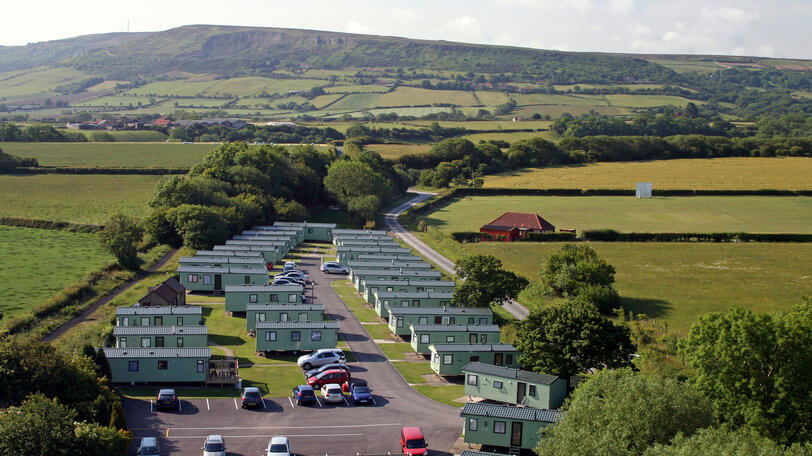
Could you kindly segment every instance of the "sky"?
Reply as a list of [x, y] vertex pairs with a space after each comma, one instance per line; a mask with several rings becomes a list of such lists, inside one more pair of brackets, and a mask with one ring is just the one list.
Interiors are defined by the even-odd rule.
[[574, 51], [745, 55], [812, 59], [812, 1], [808, 0], [478, 0], [345, 1], [299, 0], [160, 0], [27, 0], [6, 5], [0, 19], [0, 45], [20, 45], [93, 33], [115, 32], [130, 31], [157, 31], [188, 24], [212, 24], [298, 28], [360, 33]]

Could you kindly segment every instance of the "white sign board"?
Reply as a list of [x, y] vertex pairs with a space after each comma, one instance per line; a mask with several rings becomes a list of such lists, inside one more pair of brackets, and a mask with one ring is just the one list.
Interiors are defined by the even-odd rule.
[[653, 187], [652, 183], [636, 183], [636, 198], [651, 198], [653, 191]]

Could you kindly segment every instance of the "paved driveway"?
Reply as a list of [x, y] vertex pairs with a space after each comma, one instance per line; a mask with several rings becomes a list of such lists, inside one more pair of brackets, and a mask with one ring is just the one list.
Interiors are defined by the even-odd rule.
[[136, 436], [158, 436], [167, 454], [180, 455], [200, 454], [205, 435], [220, 434], [224, 436], [230, 455], [259, 456], [272, 435], [284, 435], [290, 437], [296, 453], [306, 455], [342, 455], [399, 453], [398, 442], [400, 428], [404, 426], [421, 426], [433, 454], [446, 455], [462, 432], [462, 422], [458, 409], [428, 399], [411, 388], [387, 359], [354, 315], [330, 286], [330, 282], [342, 278], [324, 274], [319, 270], [320, 256], [310, 255], [300, 261], [300, 268], [311, 274], [316, 302], [323, 303], [330, 318], [339, 321], [340, 331], [359, 362], [351, 367], [353, 378], [365, 379], [373, 390], [375, 406], [356, 406], [346, 403], [335, 405], [323, 404], [311, 407], [295, 406], [286, 398], [266, 399], [264, 408], [255, 410], [240, 410], [233, 399], [205, 399], [183, 400], [180, 412], [157, 412], [151, 409], [151, 401], [125, 400], [125, 411], [129, 426]]

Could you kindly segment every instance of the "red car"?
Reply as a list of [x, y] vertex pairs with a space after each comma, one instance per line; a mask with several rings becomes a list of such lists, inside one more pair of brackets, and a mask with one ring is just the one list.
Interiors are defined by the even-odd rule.
[[332, 369], [330, 370], [326, 370], [316, 375], [312, 376], [307, 379], [307, 384], [316, 389], [320, 389], [324, 385], [334, 383], [339, 385], [349, 381], [349, 378], [346, 371], [342, 369]]
[[422, 431], [419, 427], [404, 427], [402, 430], [400, 442], [403, 454], [410, 456], [424, 456], [428, 454], [427, 446]]

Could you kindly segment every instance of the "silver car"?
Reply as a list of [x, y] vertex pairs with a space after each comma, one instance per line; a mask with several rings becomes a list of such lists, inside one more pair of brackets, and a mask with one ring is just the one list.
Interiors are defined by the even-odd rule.
[[265, 456], [291, 456], [292, 450], [289, 439], [286, 437], [280, 436], [276, 436], [271, 439], [266, 449]]
[[203, 450], [203, 456], [226, 456], [226, 450], [223, 438], [221, 435], [209, 435], [206, 439], [204, 443]]
[[321, 267], [321, 271], [327, 274], [345, 274], [343, 275], [349, 274], [349, 268], [337, 262], [324, 262]]
[[334, 350], [329, 351], [319, 351], [306, 355], [300, 356], [297, 360], [297, 364], [306, 371], [310, 370], [315, 367], [319, 367], [326, 364], [346, 362], [346, 358], [342, 351], [341, 353]]

